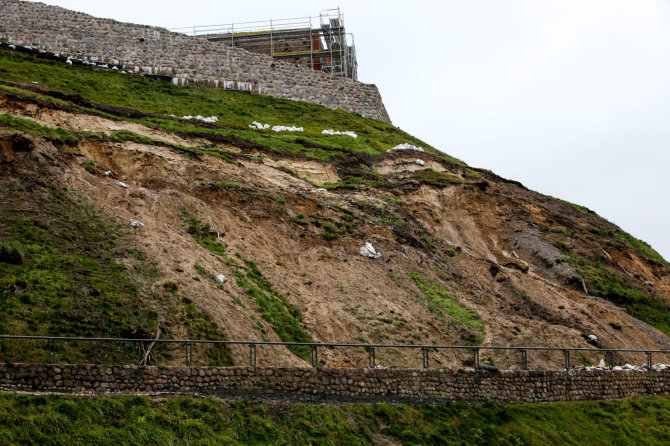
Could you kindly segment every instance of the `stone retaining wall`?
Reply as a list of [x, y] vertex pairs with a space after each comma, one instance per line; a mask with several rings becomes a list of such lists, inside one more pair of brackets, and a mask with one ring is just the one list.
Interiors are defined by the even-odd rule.
[[403, 369], [385, 369], [355, 368], [345, 369], [218, 367], [153, 367], [88, 365], [0, 364], [0, 390], [67, 392], [98, 394], [121, 393], [186, 392], [224, 395], [285, 394], [321, 396], [331, 398], [369, 399], [373, 398], [435, 400], [478, 402], [489, 400], [503, 402], [539, 402], [617, 399], [638, 396], [668, 394], [670, 390], [670, 372], [581, 370], [568, 373], [564, 371], [502, 371], [498, 373], [478, 372], [473, 370]]
[[118, 22], [39, 3], [11, 0], [0, 0], [0, 40], [19, 45], [30, 46], [47, 51], [81, 59], [123, 65], [125, 70], [143, 73], [170, 76], [177, 79], [179, 84], [194, 83], [215, 88], [224, 88], [232, 83], [251, 83], [254, 92], [289, 99], [305, 101], [352, 112], [391, 123], [376, 85], [361, 83], [350, 79], [335, 77], [290, 63], [274, 60], [269, 56], [249, 52], [239, 48], [232, 48], [224, 44], [171, 32], [162, 28]]

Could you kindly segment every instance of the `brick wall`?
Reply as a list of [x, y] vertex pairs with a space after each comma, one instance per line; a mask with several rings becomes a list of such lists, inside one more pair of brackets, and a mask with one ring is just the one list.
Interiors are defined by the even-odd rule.
[[390, 120], [376, 86], [333, 76], [289, 63], [275, 60], [268, 56], [221, 44], [170, 32], [162, 28], [118, 22], [39, 3], [10, 0], [0, 0], [0, 40], [36, 48], [73, 57], [123, 65], [126, 70], [165, 75], [180, 79], [179, 83], [193, 82], [210, 87], [221, 88], [228, 82], [240, 82], [251, 83], [255, 92], [289, 99], [306, 101], [335, 109], [341, 109], [386, 122]]
[[478, 402], [489, 400], [504, 402], [540, 402], [619, 399], [637, 396], [668, 394], [670, 390], [670, 372], [584, 370], [567, 373], [563, 371], [503, 371], [499, 373], [477, 372], [473, 370], [401, 369], [382, 369], [356, 368], [346, 369], [218, 367], [152, 367], [89, 365], [0, 364], [0, 390], [75, 392], [96, 394], [115, 393], [194, 392], [209, 394], [285, 394], [314, 395], [338, 398], [394, 398]]

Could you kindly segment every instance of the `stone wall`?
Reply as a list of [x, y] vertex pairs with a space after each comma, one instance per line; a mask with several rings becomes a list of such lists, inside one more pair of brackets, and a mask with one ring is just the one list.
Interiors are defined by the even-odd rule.
[[0, 0], [0, 40], [19, 45], [31, 46], [43, 50], [76, 58], [123, 65], [125, 70], [143, 73], [164, 75], [179, 79], [179, 84], [194, 83], [219, 89], [233, 82], [252, 83], [254, 92], [284, 98], [311, 102], [335, 109], [341, 109], [386, 122], [390, 120], [376, 86], [333, 76], [290, 63], [274, 60], [269, 56], [254, 53], [222, 44], [171, 32], [162, 28], [118, 22], [39, 3], [11, 0]]
[[242, 394], [247, 396], [274, 394], [312, 395], [330, 398], [369, 399], [439, 400], [477, 402], [489, 400], [503, 402], [540, 402], [619, 399], [637, 396], [668, 394], [670, 390], [670, 372], [585, 370], [577, 371], [505, 371], [494, 373], [465, 370], [352, 368], [348, 369], [217, 367], [152, 367], [90, 365], [0, 364], [0, 390], [71, 392], [98, 394], [113, 393], [190, 392], [208, 394]]

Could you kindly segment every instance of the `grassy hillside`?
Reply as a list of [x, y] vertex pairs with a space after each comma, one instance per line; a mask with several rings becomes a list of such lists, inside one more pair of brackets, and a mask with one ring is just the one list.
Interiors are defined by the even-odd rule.
[[[186, 133], [203, 133], [238, 139], [280, 152], [297, 154], [317, 159], [328, 159], [354, 154], [379, 154], [401, 143], [411, 143], [455, 162], [461, 162], [437, 151], [429, 145], [391, 125], [354, 114], [317, 105], [246, 93], [176, 85], [134, 75], [126, 75], [118, 72], [97, 70], [38, 59], [0, 49], [0, 81], [33, 82], [81, 97], [62, 97], [48, 101], [98, 113], [113, 114], [118, 118], [146, 123], [170, 131]], [[304, 127], [304, 133], [276, 132], [269, 130], [253, 130], [248, 127], [254, 120], [265, 124]], [[215, 116], [220, 120], [215, 124], [205, 124], [199, 121], [174, 119], [169, 116]], [[359, 138], [339, 135], [323, 135], [322, 131], [327, 129], [356, 132]], [[126, 107], [141, 113], [125, 113], [112, 107]], [[88, 101], [107, 106], [98, 107]], [[7, 91], [13, 88], [4, 86]]]
[[38, 396], [3, 394], [0, 398], [0, 444], [25, 444], [58, 445], [87, 444], [168, 445], [179, 444], [218, 445], [252, 444], [265, 445], [360, 445], [384, 441], [407, 445], [444, 444], [493, 445], [660, 445], [670, 443], [670, 399], [666, 397], [632, 399], [622, 402], [534, 404], [518, 405], [492, 404], [474, 405], [458, 404], [420, 405], [362, 405], [324, 406], [249, 403], [245, 401], [227, 402], [204, 398], [172, 398], [165, 400], [150, 400], [144, 397], [112, 397]]
[[[221, 339], [225, 337], [223, 327], [218, 327], [185, 296], [167, 287], [158, 291], [149, 289], [159, 274], [154, 264], [148, 260], [134, 241], [132, 230], [99, 212], [82, 196], [53, 181], [42, 182], [28, 175], [0, 181], [0, 281], [0, 334], [28, 335], [151, 338], [160, 326], [164, 337], [181, 336]], [[118, 361], [118, 351], [113, 346], [71, 343], [58, 352], [57, 362], [101, 361]], [[2, 341], [0, 351], [5, 361], [16, 359], [25, 362], [46, 362], [46, 351], [43, 344]], [[228, 365], [233, 363], [229, 353], [217, 350], [208, 353], [213, 364]]]

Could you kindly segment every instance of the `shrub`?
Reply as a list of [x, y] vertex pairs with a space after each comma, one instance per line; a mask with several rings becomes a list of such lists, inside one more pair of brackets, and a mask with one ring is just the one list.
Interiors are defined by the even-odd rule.
[[307, 224], [305, 215], [301, 213], [299, 213], [291, 219], [292, 223], [300, 225], [305, 225]]
[[171, 292], [176, 292], [178, 289], [178, 285], [175, 281], [171, 280], [168, 280], [163, 283], [163, 287], [166, 291]]
[[468, 168], [465, 168], [463, 174], [466, 178], [477, 179], [481, 177], [481, 173], [478, 172]]
[[235, 183], [222, 181], [217, 183], [213, 184], [213, 187], [220, 189], [228, 190], [232, 190], [240, 188], [239, 184]]
[[97, 171], [95, 163], [91, 160], [86, 160], [81, 164], [83, 168], [93, 175], [96, 175]]

